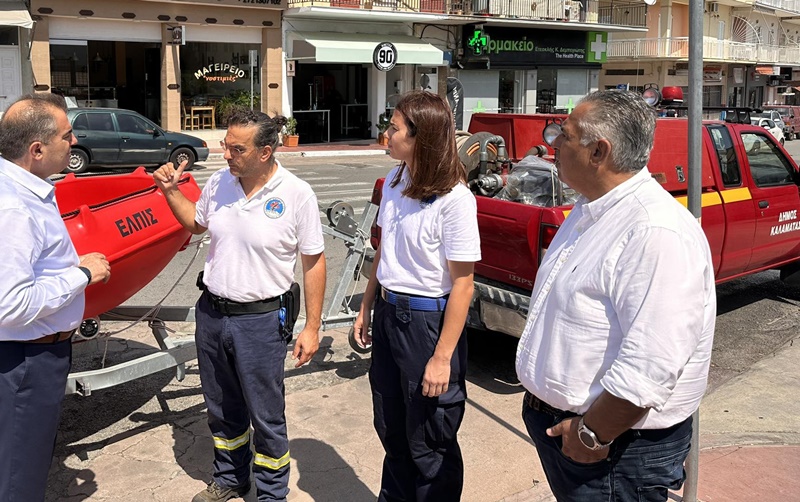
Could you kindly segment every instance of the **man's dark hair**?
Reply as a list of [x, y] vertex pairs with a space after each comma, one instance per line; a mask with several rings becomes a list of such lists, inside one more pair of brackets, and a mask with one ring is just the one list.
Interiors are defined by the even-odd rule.
[[236, 108], [227, 115], [227, 127], [236, 126], [249, 127], [256, 126], [258, 129], [254, 139], [255, 146], [259, 149], [269, 145], [274, 153], [277, 147], [279, 138], [279, 134], [287, 122], [286, 117], [279, 115], [270, 118], [266, 113], [254, 111], [244, 108]]
[[54, 111], [59, 110], [66, 112], [67, 108], [64, 98], [55, 94], [43, 93], [22, 96], [8, 107], [0, 122], [0, 155], [9, 160], [16, 160], [22, 158], [30, 145], [35, 142], [49, 143], [59, 132]]

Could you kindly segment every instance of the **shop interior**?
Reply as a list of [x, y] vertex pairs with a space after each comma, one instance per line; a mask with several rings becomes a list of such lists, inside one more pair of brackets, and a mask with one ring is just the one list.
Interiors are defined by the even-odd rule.
[[227, 113], [234, 107], [252, 108], [260, 111], [260, 63], [259, 58], [260, 44], [205, 42], [189, 42], [180, 50], [181, 86], [181, 106], [182, 128], [188, 130], [223, 127]]
[[135, 111], [160, 124], [160, 97], [161, 47], [158, 43], [62, 40], [51, 40], [50, 49], [51, 83], [52, 92], [64, 95], [70, 105], [84, 107], [116, 107]]
[[368, 119], [368, 67], [361, 64], [323, 64], [298, 62], [295, 75], [292, 80], [293, 104], [292, 115], [297, 119], [297, 131], [300, 143], [314, 143], [372, 138], [375, 132], [373, 125]]

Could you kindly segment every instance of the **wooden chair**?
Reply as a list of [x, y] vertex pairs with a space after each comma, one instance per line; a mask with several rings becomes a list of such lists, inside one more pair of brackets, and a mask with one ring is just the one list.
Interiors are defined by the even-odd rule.
[[211, 128], [213, 129], [215, 126], [214, 121], [215, 123], [214, 116], [214, 109], [210, 110], [205, 110], [201, 111], [201, 115], [200, 116], [201, 122], [200, 126], [202, 129]]
[[185, 102], [181, 101], [181, 113], [183, 121], [183, 130], [192, 130], [200, 128], [200, 117], [196, 116], [192, 117], [187, 111]]

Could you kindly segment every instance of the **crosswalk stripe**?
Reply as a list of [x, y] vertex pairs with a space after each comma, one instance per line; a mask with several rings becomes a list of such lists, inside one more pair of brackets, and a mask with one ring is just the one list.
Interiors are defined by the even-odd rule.
[[325, 195], [337, 195], [342, 194], [340, 195], [355, 194], [371, 194], [373, 190], [366, 188], [360, 188], [362, 189], [348, 190], [336, 190], [328, 191], [330, 190], [320, 191], [315, 191], [318, 197]]

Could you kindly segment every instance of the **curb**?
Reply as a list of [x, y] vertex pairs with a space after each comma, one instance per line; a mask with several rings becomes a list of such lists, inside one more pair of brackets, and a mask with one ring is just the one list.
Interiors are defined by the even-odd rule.
[[[300, 155], [304, 157], [329, 157], [352, 156], [388, 155], [386, 150], [370, 149], [364, 150], [350, 150], [328, 151], [311, 151], [299, 152]], [[285, 152], [288, 154], [292, 154], [296, 152]], [[277, 152], [276, 155], [281, 153]]]
[[[387, 150], [371, 149], [363, 150], [332, 150], [328, 151], [324, 150], [312, 151], [278, 151], [273, 155], [277, 158], [286, 157], [334, 157], [357, 156], [368, 156], [387, 155]], [[210, 153], [206, 161], [220, 161], [224, 160], [224, 153]]]

